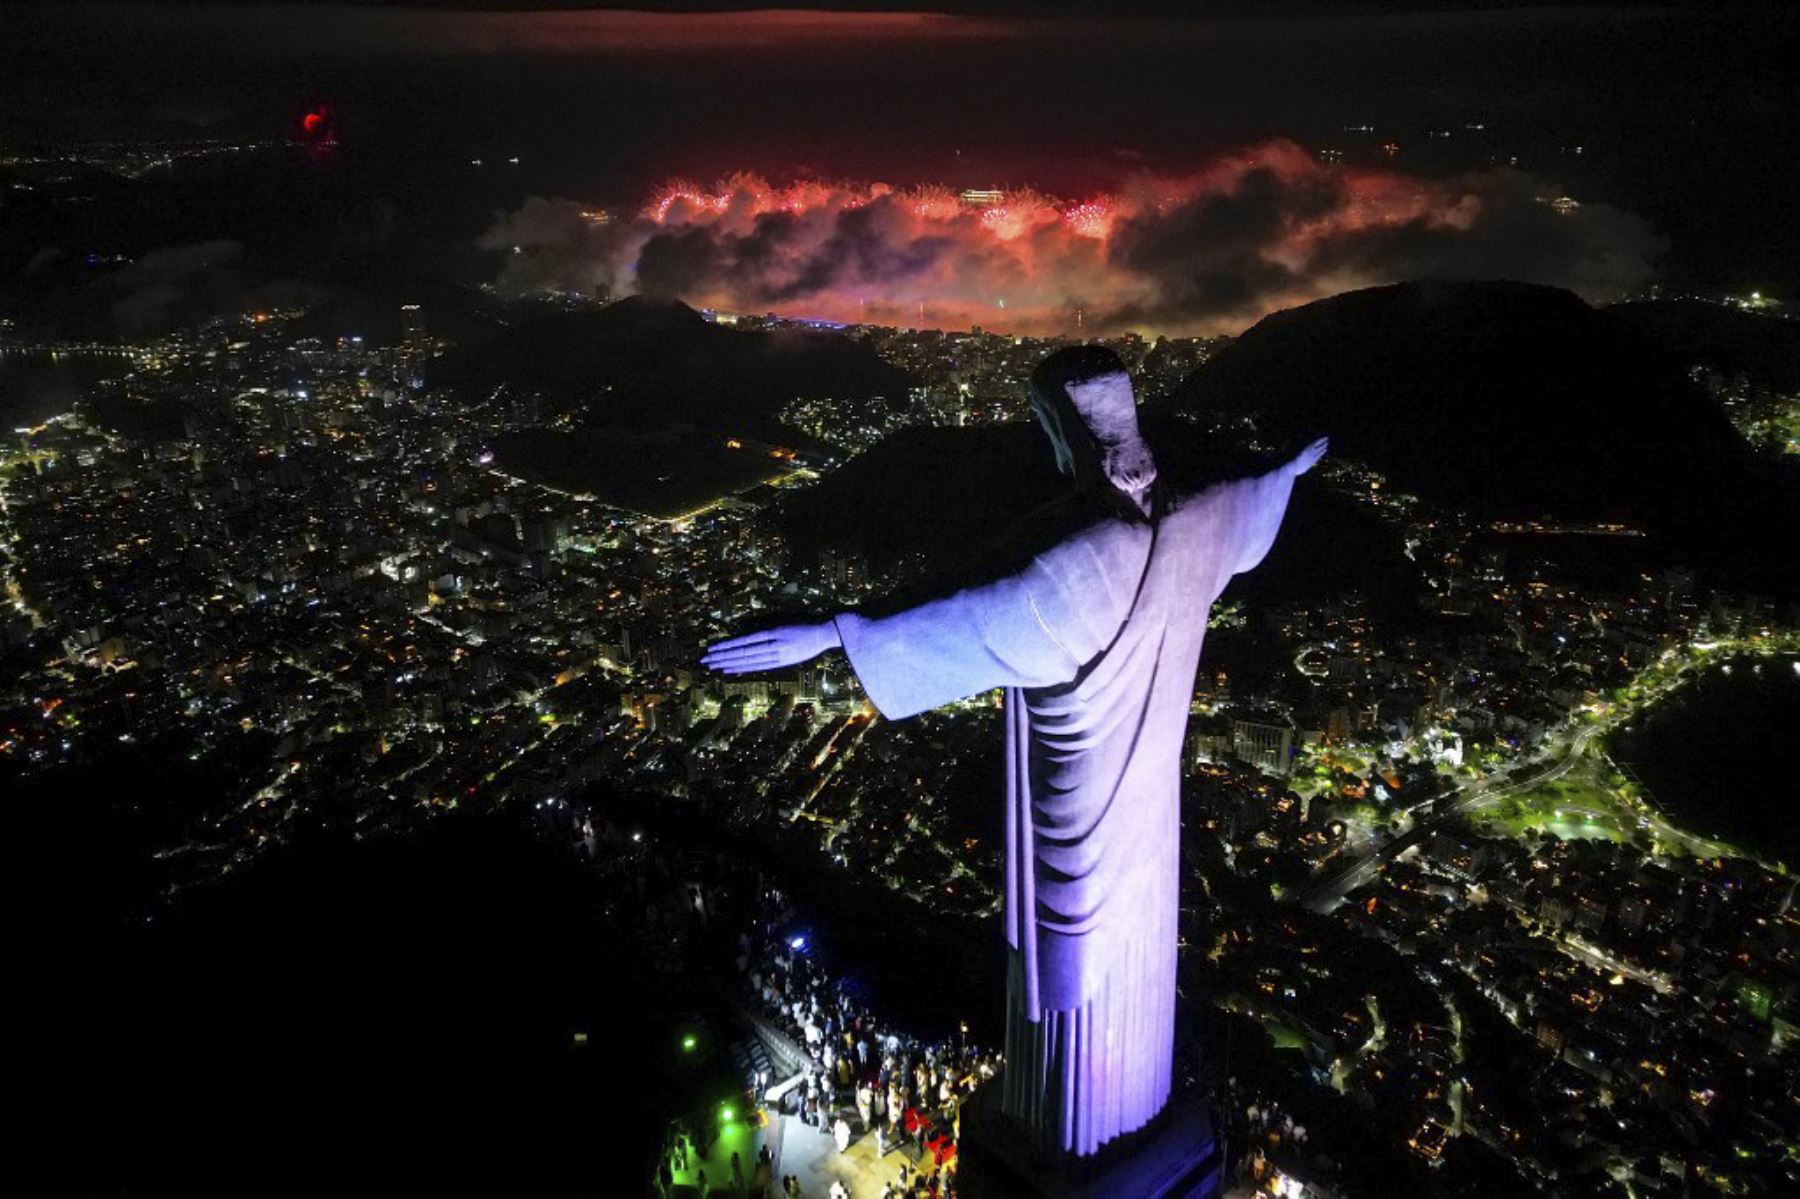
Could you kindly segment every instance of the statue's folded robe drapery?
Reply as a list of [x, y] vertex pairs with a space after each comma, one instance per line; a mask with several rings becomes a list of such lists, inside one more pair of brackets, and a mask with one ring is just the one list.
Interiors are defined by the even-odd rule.
[[1021, 569], [888, 616], [840, 615], [836, 625], [848, 658], [875, 707], [897, 719], [996, 687], [1008, 688], [1006, 926], [1013, 953], [1009, 967], [1008, 1108], [1051, 1129], [1063, 1149], [1082, 1154], [1150, 1119], [1167, 1099], [1172, 1046], [1178, 880], [1180, 753], [1208, 610], [1232, 574], [1256, 565], [1274, 541], [1291, 491], [1292, 476], [1282, 469], [1186, 494], [1158, 493], [1148, 519], [1112, 492], [1069, 507], [1068, 533], [1045, 544]]

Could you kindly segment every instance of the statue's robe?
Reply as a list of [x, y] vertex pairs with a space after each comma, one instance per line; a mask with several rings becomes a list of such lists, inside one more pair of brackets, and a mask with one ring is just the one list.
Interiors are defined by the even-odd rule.
[[1259, 563], [1274, 540], [1291, 492], [1292, 476], [1281, 469], [1183, 495], [1156, 491], [1148, 518], [1117, 491], [1084, 498], [1065, 534], [1034, 554], [1020, 570], [886, 617], [842, 615], [836, 621], [847, 656], [874, 706], [895, 719], [994, 688], [1006, 687], [1007, 775], [1005, 908], [1009, 1005], [1002, 1109], [1042, 1135], [1045, 1147], [1083, 1156], [1152, 1119], [1170, 1095], [1176, 982], [1180, 755], [1209, 608], [1232, 576]]

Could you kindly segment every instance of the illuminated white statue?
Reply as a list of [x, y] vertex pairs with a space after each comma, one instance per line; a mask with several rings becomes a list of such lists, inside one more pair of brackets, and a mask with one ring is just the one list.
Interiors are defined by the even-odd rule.
[[1146, 1124], [1170, 1096], [1176, 984], [1180, 755], [1209, 608], [1232, 576], [1261, 562], [1277, 534], [1295, 477], [1312, 467], [1327, 449], [1323, 438], [1268, 474], [1184, 492], [1158, 476], [1155, 459], [1140, 435], [1130, 381], [1118, 358], [1101, 347], [1078, 347], [1054, 353], [1033, 374], [1030, 399], [1074, 488], [1027, 522], [1018, 547], [1022, 568], [884, 618], [845, 613], [820, 623], [787, 626], [719, 642], [704, 656], [705, 665], [731, 674], [788, 667], [841, 645], [873, 705], [891, 720], [1003, 686], [1007, 726], [1006, 913], [1009, 1007], [1001, 1109], [1039, 1135], [1043, 1148], [1080, 1156]]

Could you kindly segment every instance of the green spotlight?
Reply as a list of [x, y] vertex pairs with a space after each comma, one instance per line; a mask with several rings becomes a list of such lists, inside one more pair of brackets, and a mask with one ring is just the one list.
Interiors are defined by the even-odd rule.
[[697, 1038], [692, 1035], [688, 1035], [682, 1038], [681, 1044], [684, 1051], [691, 1051], [695, 1049], [697, 1045]]

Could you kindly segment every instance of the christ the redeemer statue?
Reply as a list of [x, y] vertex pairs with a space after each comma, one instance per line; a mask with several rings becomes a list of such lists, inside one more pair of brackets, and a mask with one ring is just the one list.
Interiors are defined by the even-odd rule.
[[1130, 380], [1119, 358], [1101, 347], [1076, 347], [1054, 353], [1032, 374], [1031, 402], [1074, 489], [1029, 522], [1038, 532], [1021, 569], [880, 619], [854, 614], [737, 637], [711, 647], [703, 664], [732, 674], [788, 667], [841, 645], [874, 707], [893, 720], [994, 688], [1004, 688], [1007, 731], [1005, 924], [1008, 943], [1008, 1014], [1001, 1110], [1030, 1130], [1043, 1150], [1082, 1157], [1153, 1119], [1170, 1097], [1176, 990], [1180, 755], [1209, 608], [1232, 576], [1260, 563], [1277, 535], [1295, 478], [1323, 456], [1323, 438], [1269, 473], [1184, 492], [1158, 477], [1155, 460], [1140, 435]]

